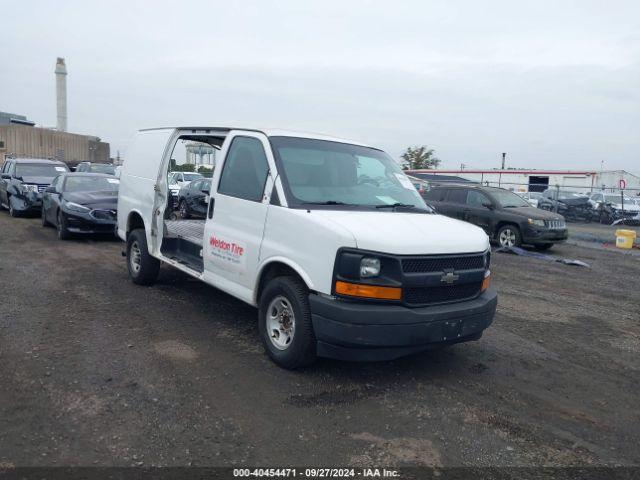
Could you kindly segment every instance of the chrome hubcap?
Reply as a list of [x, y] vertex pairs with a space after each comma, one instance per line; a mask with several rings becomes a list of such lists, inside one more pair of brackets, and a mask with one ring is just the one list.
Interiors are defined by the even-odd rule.
[[132, 271], [136, 273], [140, 272], [141, 264], [141, 252], [137, 241], [134, 241], [131, 246], [130, 253], [130, 263]]
[[271, 301], [267, 310], [267, 333], [272, 344], [279, 350], [285, 350], [290, 346], [294, 336], [295, 330], [295, 316], [291, 305], [288, 299], [283, 296], [277, 296]]
[[502, 247], [503, 246], [513, 246], [515, 245], [516, 237], [515, 233], [512, 230], [508, 229], [504, 229], [500, 234], [499, 240]]

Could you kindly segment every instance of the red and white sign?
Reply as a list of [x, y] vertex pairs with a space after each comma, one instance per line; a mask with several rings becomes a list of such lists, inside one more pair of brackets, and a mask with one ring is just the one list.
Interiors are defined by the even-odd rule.
[[222, 239], [214, 235], [210, 237], [209, 243], [211, 256], [215, 257], [215, 261], [223, 268], [230, 270], [244, 270], [246, 263], [246, 250], [244, 246], [238, 243]]
[[620, 179], [619, 182], [619, 188], [622, 189], [626, 189], [626, 180], [624, 179]]

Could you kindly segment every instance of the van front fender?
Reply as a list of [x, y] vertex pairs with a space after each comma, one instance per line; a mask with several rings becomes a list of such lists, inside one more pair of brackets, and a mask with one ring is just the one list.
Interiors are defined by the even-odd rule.
[[278, 264], [283, 265], [294, 271], [302, 280], [306, 285], [309, 290], [315, 290], [313, 281], [300, 265], [287, 258], [278, 256], [270, 257], [262, 261], [259, 266], [253, 291], [254, 291], [254, 304], [257, 304], [260, 291], [261, 283], [264, 273], [272, 266]]

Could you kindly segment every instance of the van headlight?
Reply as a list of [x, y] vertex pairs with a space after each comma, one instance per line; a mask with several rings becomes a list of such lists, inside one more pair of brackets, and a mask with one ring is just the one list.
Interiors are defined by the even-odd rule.
[[371, 257], [362, 257], [360, 264], [360, 278], [369, 278], [378, 276], [380, 273], [380, 259]]
[[23, 193], [35, 192], [36, 193], [38, 192], [38, 188], [37, 185], [25, 184], [24, 185], [23, 183], [22, 188]]

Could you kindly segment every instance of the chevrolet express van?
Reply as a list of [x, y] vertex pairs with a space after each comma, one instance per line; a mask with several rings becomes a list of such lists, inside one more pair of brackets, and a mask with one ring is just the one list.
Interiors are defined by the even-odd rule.
[[[311, 364], [317, 356], [369, 361], [390, 359], [440, 346], [479, 339], [494, 317], [498, 297], [490, 282], [490, 251], [488, 235], [477, 226], [433, 213], [394, 160], [379, 149], [359, 143], [320, 135], [277, 130], [212, 127], [179, 127], [142, 130], [135, 136], [122, 171], [118, 202], [118, 235], [125, 241], [128, 272], [134, 283], [148, 285], [156, 281], [161, 263], [172, 266], [258, 308], [259, 332], [268, 355], [281, 367], [296, 368]], [[179, 142], [206, 144], [220, 151], [207, 199], [206, 219], [182, 219], [173, 212], [167, 177]]]

